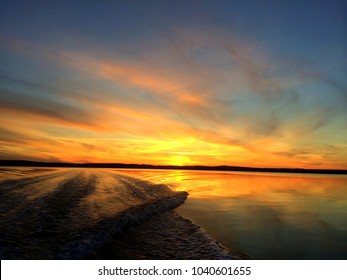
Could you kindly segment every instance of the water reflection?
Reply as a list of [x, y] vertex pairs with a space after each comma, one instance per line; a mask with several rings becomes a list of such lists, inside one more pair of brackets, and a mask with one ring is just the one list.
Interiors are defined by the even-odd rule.
[[211, 235], [227, 246], [247, 254], [256, 259], [347, 259], [347, 176], [291, 174], [252, 173], [184, 171], [146, 171], [133, 171], [132, 176], [137, 176], [149, 180], [167, 184], [175, 190], [184, 190], [190, 193], [189, 198], [185, 204], [178, 209], [179, 213], [200, 225]]

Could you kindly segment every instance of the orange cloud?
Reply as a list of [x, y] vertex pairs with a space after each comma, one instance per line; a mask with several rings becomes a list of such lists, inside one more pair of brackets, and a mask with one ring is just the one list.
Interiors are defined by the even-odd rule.
[[[346, 166], [346, 139], [342, 136], [333, 136], [335, 131], [342, 131], [345, 125], [337, 126], [336, 115], [341, 113], [322, 101], [316, 102], [317, 108], [307, 104], [296, 87], [308, 79], [290, 72], [284, 77], [276, 74], [281, 65], [259, 48], [238, 37], [223, 39], [221, 34], [207, 35], [197, 31], [192, 39], [186, 34], [178, 34], [174, 48], [152, 50], [156, 55], [155, 62], [143, 52], [137, 59], [120, 57], [117, 53], [110, 55], [100, 52], [81, 53], [76, 51], [56, 50], [33, 46], [26, 48], [17, 43], [15, 51], [23, 55], [49, 65], [58, 66], [69, 74], [69, 78], [52, 84], [39, 84], [18, 79], [2, 77], [5, 85], [0, 88], [0, 113], [8, 120], [0, 125], [4, 135], [1, 139], [2, 155], [26, 156], [39, 159], [50, 158], [65, 161], [123, 162], [129, 163], [233, 165], [307, 167], [326, 167], [337, 168]], [[321, 143], [313, 146], [314, 139], [320, 139]]]

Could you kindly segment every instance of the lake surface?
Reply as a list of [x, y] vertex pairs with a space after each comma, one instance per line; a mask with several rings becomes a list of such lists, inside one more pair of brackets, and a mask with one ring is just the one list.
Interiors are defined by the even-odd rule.
[[177, 212], [200, 226], [210, 235], [228, 247], [245, 254], [255, 259], [347, 259], [347, 176], [341, 175], [321, 175], [299, 174], [233, 172], [160, 170], [116, 170], [122, 173], [157, 183], [170, 185], [171, 189], [190, 192], [186, 203], [178, 208]]
[[123, 174], [116, 170], [92, 168], [68, 168], [0, 167], [0, 259], [208, 259], [238, 259], [243, 257], [220, 246], [198, 226], [173, 211], [186, 200], [188, 193], [183, 191], [174, 191], [165, 184], [158, 184]]
[[[79, 259], [98, 252], [99, 248], [112, 241], [115, 246], [107, 254], [111, 258], [144, 258], [154, 259], [187, 258], [204, 259], [233, 257], [216, 245], [209, 235], [234, 251], [245, 254], [255, 259], [347, 259], [347, 175], [323, 175], [233, 172], [199, 171], [78, 168], [0, 168], [0, 258], [5, 259]], [[127, 254], [121, 256], [114, 254], [117, 250]], [[114, 243], [120, 238], [119, 234], [123, 235], [122, 242]], [[200, 225], [207, 235], [194, 225]], [[164, 245], [171, 249], [163, 251]], [[128, 225], [134, 226], [127, 232]], [[178, 215], [191, 220], [193, 224]], [[175, 207], [178, 214], [172, 212]], [[127, 241], [129, 246], [123, 246]]]

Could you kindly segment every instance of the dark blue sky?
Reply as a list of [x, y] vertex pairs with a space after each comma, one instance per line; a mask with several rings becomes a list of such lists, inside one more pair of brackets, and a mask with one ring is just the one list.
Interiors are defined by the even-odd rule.
[[112, 44], [116, 44], [124, 41], [141, 40], [145, 37], [161, 37], [163, 32], [170, 32], [172, 28], [184, 28], [184, 26], [199, 25], [213, 26], [226, 30], [236, 30], [265, 41], [272, 42], [274, 46], [286, 49], [286, 45], [296, 50], [303, 48], [302, 53], [309, 53], [308, 47], [340, 47], [346, 43], [347, 7], [346, 1], [224, 1], [17, 1], [2, 1], [1, 18], [1, 34], [45, 42], [50, 41], [69, 40], [76, 36], [92, 41], [98, 39], [105, 40]]

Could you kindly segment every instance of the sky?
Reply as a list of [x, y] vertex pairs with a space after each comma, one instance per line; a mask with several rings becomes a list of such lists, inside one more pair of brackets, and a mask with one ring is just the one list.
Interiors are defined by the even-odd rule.
[[228, 1], [158, 1], [12, 1], [1, 1], [0, 24], [0, 159], [15, 159], [85, 163], [92, 162], [136, 163], [162, 165], [234, 165], [238, 166], [347, 169], [347, 1], [322, 0], [310, 1]]

